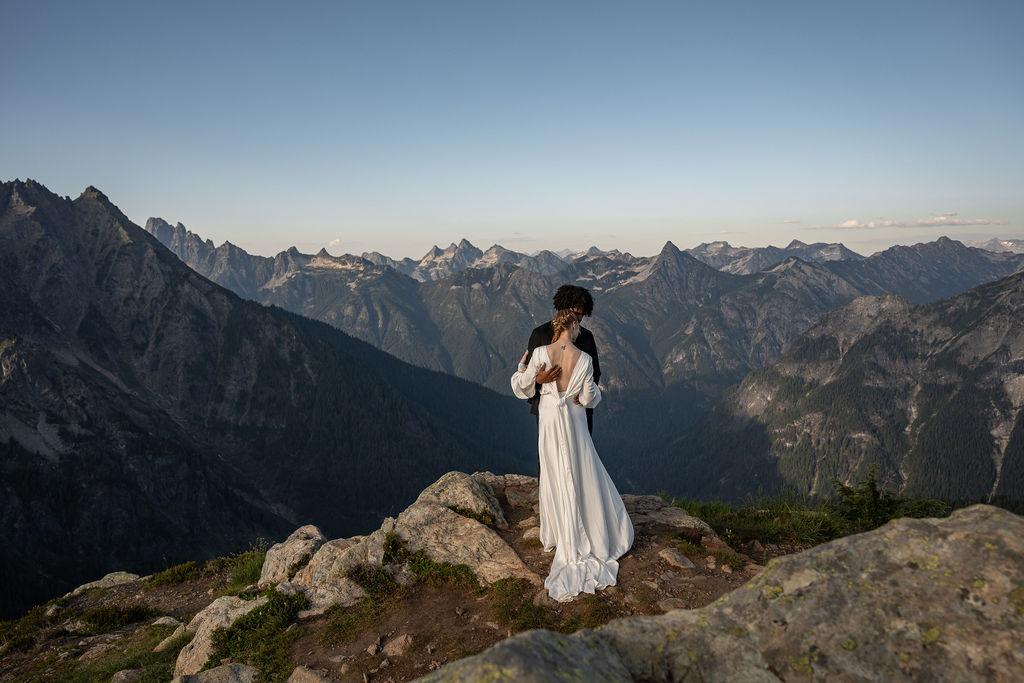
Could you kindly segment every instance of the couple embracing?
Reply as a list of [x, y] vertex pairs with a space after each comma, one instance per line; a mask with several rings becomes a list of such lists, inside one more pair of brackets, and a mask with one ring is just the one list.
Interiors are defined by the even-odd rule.
[[515, 396], [529, 400], [538, 423], [540, 539], [546, 552], [556, 549], [545, 587], [553, 599], [564, 602], [583, 592], [591, 593], [616, 583], [618, 560], [631, 547], [634, 535], [631, 523], [618, 492], [599, 458], [591, 438], [593, 409], [603, 398], [597, 382], [601, 374], [593, 334], [581, 326], [583, 316], [592, 314], [594, 300], [585, 288], [565, 284], [557, 290], [553, 299], [556, 312], [551, 321], [534, 329], [528, 348], [510, 382]]

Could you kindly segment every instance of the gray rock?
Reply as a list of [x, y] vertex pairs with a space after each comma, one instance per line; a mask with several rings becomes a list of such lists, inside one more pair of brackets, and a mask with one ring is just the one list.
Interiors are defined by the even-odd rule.
[[202, 672], [177, 676], [173, 679], [171, 683], [254, 683], [258, 674], [257, 668], [241, 663], [228, 663]]
[[343, 577], [336, 580], [305, 589], [305, 596], [310, 600], [311, 608], [298, 612], [298, 617], [301, 619], [322, 614], [334, 605], [349, 606], [354, 604], [366, 596], [365, 590], [353, 581]]
[[658, 556], [667, 563], [675, 567], [685, 569], [695, 569], [695, 565], [690, 559], [683, 555], [673, 548], [667, 548], [658, 553]]
[[689, 541], [698, 542], [706, 538], [718, 541], [714, 547], [726, 546], [718, 540], [717, 534], [704, 522], [683, 509], [671, 505], [658, 496], [623, 494], [622, 499], [634, 527], [649, 529], [653, 527], [667, 527], [686, 537]]
[[1020, 641], [1024, 626], [1024, 519], [995, 507], [979, 505], [957, 511], [949, 519], [901, 519], [874, 531], [845, 538], [772, 561], [761, 574], [707, 608], [674, 611], [662, 616], [618, 619], [601, 629], [567, 636], [540, 630], [519, 634], [478, 655], [455, 662], [419, 680], [428, 681], [477, 680], [498, 672], [510, 680], [555, 681], [568, 677], [601, 681], [774, 681], [809, 677], [818, 680], [1020, 680], [1024, 659]]
[[135, 581], [139, 579], [139, 575], [121, 571], [117, 571], [108, 574], [98, 580], [84, 584], [79, 586], [63, 597], [69, 597], [76, 596], [87, 590], [94, 588], [107, 588]]
[[486, 481], [458, 471], [453, 471], [445, 474], [421, 493], [415, 503], [432, 503], [448, 507], [456, 507], [469, 510], [480, 515], [490, 515], [494, 520], [495, 526], [500, 529], [507, 529], [508, 525], [501, 507], [494, 494], [492, 486]]
[[366, 538], [357, 536], [357, 540], [351, 539], [337, 539], [326, 542], [314, 553], [306, 567], [302, 568], [293, 579], [292, 583], [303, 586], [313, 586], [321, 584], [331, 579], [331, 569], [335, 561], [348, 549]]
[[401, 634], [384, 644], [382, 651], [385, 656], [391, 658], [403, 656], [411, 645], [413, 640], [412, 636], [408, 634]]
[[177, 627], [182, 625], [184, 623], [173, 617], [169, 616], [162, 616], [152, 622], [152, 625], [171, 626]]
[[289, 568], [307, 556], [311, 557], [325, 543], [325, 538], [317, 527], [313, 525], [306, 525], [293, 532], [284, 542], [276, 544], [267, 551], [259, 581], [260, 587], [289, 580]]
[[232, 596], [221, 596], [197, 614], [188, 625], [187, 630], [195, 634], [192, 640], [183, 648], [178, 657], [174, 672], [175, 676], [184, 676], [199, 673], [213, 651], [212, 634], [216, 628], [227, 628], [239, 618], [267, 602], [267, 598], [263, 596], [255, 600], [248, 601]]
[[530, 527], [525, 530], [522, 535], [522, 538], [524, 541], [535, 540], [539, 541], [539, 527]]
[[114, 674], [109, 683], [133, 683], [141, 678], [141, 669], [125, 669]]
[[331, 679], [324, 675], [321, 672], [315, 671], [305, 666], [297, 666], [287, 680], [287, 683], [325, 683]]
[[485, 585], [503, 578], [522, 577], [540, 586], [543, 582], [540, 577], [528, 568], [511, 547], [492, 530], [476, 521], [458, 514], [441, 505], [424, 502], [416, 502], [400, 514], [395, 524], [395, 531], [410, 551], [424, 550], [435, 561], [456, 564], [466, 564]]
[[178, 628], [169, 636], [163, 640], [154, 647], [153, 652], [162, 652], [169, 648], [172, 643], [178, 638], [184, 635], [187, 631], [187, 627], [183, 624], [179, 624]]

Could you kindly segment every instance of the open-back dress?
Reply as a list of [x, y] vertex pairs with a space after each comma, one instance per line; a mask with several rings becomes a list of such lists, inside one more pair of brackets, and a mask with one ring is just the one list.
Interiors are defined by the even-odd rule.
[[[620, 496], [597, 453], [587, 426], [585, 408], [594, 408], [602, 398], [601, 391], [593, 380], [593, 363], [589, 354], [581, 351], [563, 392], [558, 392], [556, 382], [544, 383], [540, 389], [538, 445], [540, 457], [540, 538], [545, 551], [556, 550], [545, 585], [552, 599], [565, 602], [582, 592], [591, 593], [616, 583], [618, 559], [631, 548], [634, 537], [633, 528]], [[538, 347], [533, 353], [527, 369], [512, 376], [511, 383], [514, 394], [523, 399], [533, 397], [539, 365], [552, 366], [547, 347]], [[574, 397], [579, 397], [581, 405], [574, 404]]]

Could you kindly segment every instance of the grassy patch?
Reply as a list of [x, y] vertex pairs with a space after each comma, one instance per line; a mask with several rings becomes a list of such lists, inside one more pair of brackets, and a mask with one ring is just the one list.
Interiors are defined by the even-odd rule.
[[449, 505], [448, 508], [460, 515], [477, 521], [491, 528], [495, 528], [495, 519], [490, 510], [486, 510], [478, 512], [471, 509], [456, 505]]
[[260, 577], [267, 550], [267, 543], [261, 539], [249, 550], [229, 559], [231, 569], [224, 593], [230, 595], [239, 593], [247, 587], [257, 583]]
[[488, 591], [493, 595], [492, 614], [495, 619], [515, 632], [539, 628], [556, 629], [558, 625], [551, 610], [539, 605], [534, 605], [533, 598], [538, 590], [528, 581], [521, 578], [506, 578], [494, 582]]
[[50, 623], [50, 619], [45, 615], [47, 606], [38, 606], [33, 608], [22, 617], [14, 621], [0, 622], [0, 656], [13, 652], [21, 652], [30, 650], [36, 642], [36, 634], [44, 627]]
[[615, 615], [614, 608], [606, 596], [602, 594], [589, 595], [585, 594], [578, 597], [577, 600], [585, 605], [585, 611], [580, 615], [575, 615], [565, 620], [557, 629], [564, 633], [572, 633], [582, 628], [594, 629], [609, 622]]
[[368, 597], [351, 606], [345, 607], [335, 604], [324, 613], [327, 621], [320, 637], [321, 643], [328, 645], [337, 645], [351, 642], [365, 629], [375, 623], [387, 613], [387, 606], [379, 601]]
[[229, 657], [233, 660], [248, 663], [260, 671], [260, 681], [286, 681], [295, 667], [290, 657], [289, 646], [300, 635], [297, 629], [285, 630], [296, 619], [298, 612], [309, 608], [310, 601], [302, 594], [284, 595], [272, 590], [265, 593], [269, 601], [236, 620], [228, 629], [215, 629], [212, 639], [214, 649], [204, 668], [212, 668], [219, 665], [223, 658]]
[[157, 611], [145, 605], [133, 605], [125, 607], [108, 606], [91, 609], [83, 613], [79, 618], [88, 626], [87, 634], [93, 634], [106, 633], [130, 624], [145, 620], [158, 615]]
[[164, 570], [151, 576], [148, 582], [149, 586], [170, 585], [178, 584], [197, 578], [202, 574], [197, 562], [190, 561]]
[[835, 497], [827, 500], [815, 500], [792, 492], [771, 497], [759, 496], [748, 498], [743, 505], [738, 506], [720, 501], [702, 502], [683, 499], [666, 499], [673, 505], [684, 509], [706, 522], [730, 545], [742, 544], [754, 540], [765, 542], [796, 542], [804, 544], [817, 544], [850, 534], [874, 529], [893, 519], [904, 517], [944, 516], [949, 514], [950, 507], [940, 500], [907, 498], [878, 488], [874, 465], [865, 480], [853, 486], [847, 486], [836, 480], [832, 482], [836, 489]]
[[706, 502], [672, 499], [671, 504], [681, 508], [704, 521], [728, 544], [737, 545], [756, 540], [763, 542], [781, 542], [788, 541], [814, 544], [824, 542], [845, 535], [845, 526], [824, 503], [812, 503], [807, 499], [792, 494], [773, 497], [758, 497], [748, 499], [744, 505], [738, 506], [720, 501]]
[[722, 565], [726, 565], [735, 570], [743, 569], [747, 565], [747, 560], [736, 554], [725, 550], [704, 548], [685, 540], [676, 541], [676, 548], [683, 554], [692, 559], [701, 559], [708, 556], [714, 557], [718, 564]]
[[34, 667], [33, 680], [58, 680], [68, 683], [93, 683], [99, 681], [109, 681], [116, 672], [126, 669], [140, 669], [139, 683], [157, 683], [170, 680], [173, 676], [174, 666], [180, 651], [191, 639], [192, 635], [186, 633], [172, 641], [168, 648], [158, 653], [152, 651], [154, 647], [173, 632], [174, 626], [150, 626], [139, 630], [89, 662], [81, 662], [72, 658], [61, 660], [51, 658], [39, 660], [39, 667]]
[[387, 597], [397, 592], [401, 588], [389, 572], [382, 567], [367, 565], [357, 565], [347, 572], [347, 577], [359, 584], [367, 593], [370, 597], [379, 600]]

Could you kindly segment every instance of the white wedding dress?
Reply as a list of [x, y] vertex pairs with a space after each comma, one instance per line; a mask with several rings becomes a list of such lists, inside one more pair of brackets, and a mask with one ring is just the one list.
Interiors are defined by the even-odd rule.
[[[587, 353], [580, 351], [580, 355], [570, 375], [565, 392], [559, 392], [554, 381], [540, 386], [539, 413], [540, 484], [539, 488], [540, 538], [545, 551], [556, 550], [545, 585], [552, 599], [565, 602], [582, 592], [591, 593], [616, 583], [618, 560], [632, 546], [634, 535], [631, 522], [617, 490], [599, 458], [588, 430], [585, 408], [593, 408], [601, 401], [601, 391], [593, 380], [593, 361]], [[533, 396], [538, 369], [541, 364], [552, 365], [546, 347], [537, 347], [527, 369], [512, 376], [511, 385], [516, 397], [527, 399]], [[572, 399], [578, 396], [582, 406], [576, 405]]]

